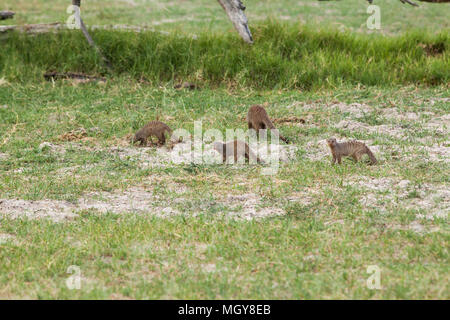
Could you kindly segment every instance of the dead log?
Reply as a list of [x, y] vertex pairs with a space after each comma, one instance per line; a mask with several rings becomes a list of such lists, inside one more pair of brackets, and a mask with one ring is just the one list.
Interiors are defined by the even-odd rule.
[[14, 25], [0, 26], [0, 33], [4, 33], [15, 30], [32, 34], [44, 33], [56, 31], [60, 30], [65, 28], [65, 25], [61, 23], [48, 23], [46, 24], [41, 24], [19, 25]]
[[64, 79], [71, 79], [75, 80], [79, 82], [89, 82], [91, 81], [106, 82], [106, 78], [102, 77], [93, 76], [80, 73], [69, 72], [63, 73], [52, 71], [48, 72], [47, 71], [44, 75], [45, 80], [50, 81]]
[[240, 0], [218, 0], [218, 1], [225, 11], [232, 22], [235, 28], [244, 41], [248, 43], [253, 43], [253, 38], [248, 26], [248, 21], [244, 11], [246, 8]]
[[14, 18], [12, 17], [16, 14], [14, 12], [10, 11], [0, 11], [0, 20], [6, 20], [4, 19]]

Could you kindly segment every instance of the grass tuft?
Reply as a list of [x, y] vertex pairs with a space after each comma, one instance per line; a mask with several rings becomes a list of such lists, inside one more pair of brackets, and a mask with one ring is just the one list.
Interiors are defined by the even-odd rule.
[[[197, 39], [179, 36], [176, 32], [168, 36], [155, 32], [136, 33], [99, 30], [92, 32], [95, 40], [114, 67], [112, 77], [123, 76], [146, 80], [154, 83], [189, 80], [211, 86], [226, 85], [236, 87], [248, 87], [260, 89], [310, 89], [360, 84], [370, 86], [375, 85], [382, 86], [416, 84], [433, 86], [450, 82], [450, 73], [448, 53], [449, 35], [446, 30], [438, 34], [412, 33], [391, 37], [376, 35], [361, 35], [329, 30], [318, 30], [294, 24], [280, 24], [269, 21], [254, 27], [255, 44], [251, 46], [244, 43], [234, 34], [200, 34]], [[32, 37], [15, 33], [2, 42], [2, 52], [0, 56], [0, 76], [12, 81], [41, 81], [43, 73], [48, 70], [69, 71], [104, 74], [105, 70], [95, 52], [88, 45], [80, 32], [66, 31], [55, 34], [44, 34]]]

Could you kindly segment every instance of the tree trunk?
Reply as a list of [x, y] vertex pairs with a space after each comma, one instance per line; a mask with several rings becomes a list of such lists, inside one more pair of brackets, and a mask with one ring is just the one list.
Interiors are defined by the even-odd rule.
[[235, 28], [244, 41], [248, 43], [253, 43], [253, 39], [250, 31], [248, 27], [248, 22], [247, 18], [244, 13], [245, 7], [240, 0], [218, 0], [218, 1], [225, 11], [232, 22]]

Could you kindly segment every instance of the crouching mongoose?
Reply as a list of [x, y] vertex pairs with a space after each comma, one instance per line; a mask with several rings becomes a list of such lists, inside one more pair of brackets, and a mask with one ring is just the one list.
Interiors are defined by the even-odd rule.
[[158, 140], [158, 145], [164, 145], [166, 141], [165, 133], [168, 132], [169, 136], [172, 135], [172, 130], [169, 126], [162, 122], [158, 121], [149, 121], [144, 127], [137, 131], [133, 139], [132, 138], [132, 143], [140, 142], [140, 145], [147, 145], [147, 139], [151, 137], [151, 136], [155, 136]]
[[357, 141], [349, 141], [340, 143], [336, 142], [338, 141], [334, 138], [327, 139], [327, 143], [331, 151], [332, 155], [332, 164], [336, 163], [341, 164], [341, 158], [345, 156], [349, 156], [353, 158], [356, 162], [359, 161], [364, 154], [367, 154], [370, 160], [371, 164], [376, 164], [377, 160], [372, 152], [364, 143]]
[[235, 164], [240, 157], [245, 156], [246, 160], [250, 163], [250, 159], [259, 163], [264, 163], [260, 158], [256, 156], [254, 152], [249, 148], [248, 144], [242, 141], [234, 139], [236, 140], [225, 143], [215, 141], [213, 144], [213, 148], [221, 154], [222, 156], [223, 163], [225, 163], [228, 157], [233, 156], [234, 159]]
[[[252, 105], [249, 109], [247, 116], [248, 128], [256, 130], [257, 134], [259, 138], [259, 129], [272, 129], [277, 130], [269, 118], [267, 113], [263, 106], [259, 105]], [[279, 133], [279, 138], [285, 142], [285, 143], [289, 143], [289, 140], [280, 134]]]

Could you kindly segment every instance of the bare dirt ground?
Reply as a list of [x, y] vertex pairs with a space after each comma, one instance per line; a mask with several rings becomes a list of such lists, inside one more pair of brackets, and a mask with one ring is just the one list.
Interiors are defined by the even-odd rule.
[[[179, 197], [175, 201], [161, 200], [153, 194], [152, 190], [144, 187], [134, 187], [123, 191], [107, 192], [92, 192], [86, 194], [75, 202], [56, 200], [37, 200], [39, 201], [16, 199], [6, 199], [0, 200], [0, 212], [11, 218], [28, 218], [33, 219], [48, 218], [55, 222], [60, 222], [69, 221], [74, 218], [83, 213], [83, 210], [93, 210], [101, 214], [109, 213], [118, 214], [132, 213], [153, 215], [161, 217], [167, 217], [182, 214], [174, 207], [178, 204], [182, 204], [186, 199]], [[224, 199], [220, 198], [213, 202], [214, 205], [220, 204], [230, 208], [229, 217], [248, 220], [284, 214], [284, 210], [274, 207], [261, 207], [262, 202], [260, 197], [255, 194], [244, 194], [242, 195], [228, 195]], [[191, 212], [195, 216], [199, 212]]]

